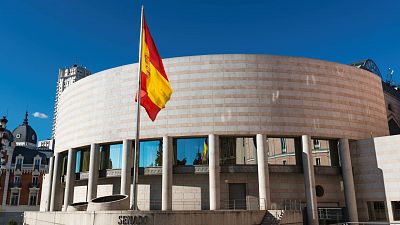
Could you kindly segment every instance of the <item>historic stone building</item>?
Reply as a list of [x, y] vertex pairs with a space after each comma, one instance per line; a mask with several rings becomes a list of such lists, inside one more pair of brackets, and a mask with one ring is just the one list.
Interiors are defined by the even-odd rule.
[[[141, 124], [138, 202], [140, 210], [216, 210], [245, 209], [249, 210], [282, 209], [304, 209], [310, 224], [317, 224], [319, 219], [327, 222], [331, 217], [324, 213], [334, 212], [338, 220], [359, 221], [399, 220], [400, 197], [394, 189], [400, 185], [400, 176], [395, 173], [400, 155], [396, 151], [396, 143], [400, 142], [400, 137], [390, 135], [390, 119], [399, 116], [397, 109], [398, 99], [394, 97], [389, 104], [388, 96], [382, 87], [381, 78], [374, 73], [361, 68], [313, 59], [265, 55], [210, 55], [173, 58], [164, 60], [165, 68], [174, 91], [170, 101], [160, 113], [155, 122], [151, 122], [142, 110]], [[42, 198], [43, 210], [50, 211], [66, 210], [71, 203], [90, 201], [96, 197], [121, 193], [131, 195], [132, 148], [135, 137], [135, 99], [137, 63], [114, 68], [96, 73], [71, 85], [59, 98], [55, 142], [55, 155], [52, 159], [46, 194]]]
[[0, 193], [1, 211], [17, 211], [19, 212], [33, 210], [39, 210], [42, 182], [43, 175], [48, 172], [48, 159], [45, 154], [39, 152], [36, 148], [37, 136], [35, 130], [28, 124], [28, 114], [26, 113], [22, 124], [16, 128], [11, 132], [6, 129], [7, 120], [6, 117], [2, 117], [1, 159], [0, 185], [1, 189]]

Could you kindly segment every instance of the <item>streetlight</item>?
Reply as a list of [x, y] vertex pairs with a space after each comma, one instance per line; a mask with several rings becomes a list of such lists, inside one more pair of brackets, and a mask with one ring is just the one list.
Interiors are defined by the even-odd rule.
[[6, 126], [8, 121], [4, 115], [3, 117], [0, 121], [0, 143], [1, 161], [1, 166], [5, 165], [6, 162], [5, 157], [6, 153], [3, 149], [3, 138], [6, 138]]
[[2, 132], [2, 135], [5, 130], [6, 126], [6, 125], [8, 121], [4, 115], [3, 117], [0, 121], [0, 126], [1, 124], [0, 128], [0, 132]]

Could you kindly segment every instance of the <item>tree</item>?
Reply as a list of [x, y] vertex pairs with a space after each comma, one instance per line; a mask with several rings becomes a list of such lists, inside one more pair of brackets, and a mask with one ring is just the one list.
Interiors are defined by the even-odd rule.
[[11, 219], [7, 222], [7, 225], [18, 225], [18, 224], [15, 220]]
[[156, 154], [155, 165], [158, 166], [162, 166], [162, 145], [159, 145], [159, 147]]

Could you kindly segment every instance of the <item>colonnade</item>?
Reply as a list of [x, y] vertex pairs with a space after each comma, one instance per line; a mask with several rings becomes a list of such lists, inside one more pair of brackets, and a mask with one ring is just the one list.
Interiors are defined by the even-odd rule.
[[[311, 151], [311, 139], [309, 135], [304, 135], [301, 137], [301, 159], [298, 155], [295, 162], [301, 164], [303, 169], [308, 220], [310, 224], [318, 224], [317, 199], [316, 201], [314, 170]], [[260, 210], [264, 210], [268, 209], [270, 202], [270, 189], [268, 159], [268, 149], [267, 138], [265, 134], [256, 134], [257, 162], [258, 174], [259, 202]], [[344, 185], [344, 189], [346, 204], [350, 221], [356, 222], [358, 219], [352, 170], [348, 139], [340, 139], [338, 143]], [[208, 134], [209, 158], [209, 194], [210, 210], [220, 210], [220, 181], [219, 148], [219, 136], [215, 134]], [[161, 206], [162, 210], [172, 210], [173, 163], [173, 155], [172, 138], [164, 135], [163, 139], [162, 189], [162, 202]], [[123, 140], [121, 179], [121, 186], [120, 193], [130, 195], [132, 159], [133, 153], [131, 140]], [[87, 193], [87, 201], [90, 201], [97, 196], [97, 184], [99, 173], [99, 144], [95, 143], [90, 145], [90, 154], [89, 173]], [[54, 212], [57, 208], [56, 197], [59, 193], [61, 180], [61, 161], [60, 152], [54, 154], [52, 161], [54, 168], [50, 168], [50, 177], [52, 174], [51, 190], [47, 194], [50, 202], [45, 210]], [[74, 192], [76, 153], [76, 149], [72, 148], [68, 150], [68, 159], [63, 206], [63, 210], [66, 210], [68, 205], [72, 203]]]

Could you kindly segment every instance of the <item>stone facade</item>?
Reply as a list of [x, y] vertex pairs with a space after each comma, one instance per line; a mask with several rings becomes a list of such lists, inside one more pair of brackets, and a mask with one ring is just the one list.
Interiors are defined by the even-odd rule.
[[[174, 92], [166, 108], [161, 111], [156, 121], [152, 122], [143, 112], [141, 124], [141, 138], [152, 138], [166, 136], [196, 136], [214, 133], [221, 135], [251, 135], [262, 133], [274, 136], [297, 136], [307, 133], [313, 137], [326, 138], [346, 137], [352, 139], [368, 138], [372, 136], [383, 136], [388, 134], [386, 112], [380, 78], [370, 72], [349, 66], [324, 61], [300, 58], [262, 55], [210, 55], [165, 59], [164, 64]], [[66, 89], [60, 98], [55, 152], [61, 152], [71, 148], [84, 146], [93, 143], [103, 143], [135, 138], [135, 107], [134, 99], [136, 87], [136, 64], [106, 70], [85, 78]]]
[[[317, 60], [292, 57], [261, 55], [208, 55], [174, 58], [164, 60], [165, 67], [174, 92], [165, 109], [160, 112], [155, 122], [151, 122], [143, 110], [141, 114], [141, 140], [161, 140], [165, 145], [162, 149], [163, 158], [170, 160], [170, 167], [148, 167], [139, 169], [138, 208], [145, 210], [177, 210], [266, 209], [306, 209], [309, 224], [318, 224], [318, 209], [345, 209], [348, 221], [358, 221], [354, 183], [358, 184], [357, 176], [353, 181], [352, 164], [354, 141], [389, 135], [385, 100], [380, 78], [371, 72], [345, 65]], [[136, 75], [137, 65], [133, 64], [102, 71], [73, 84], [59, 97], [54, 170], [49, 207], [44, 208], [51, 211], [66, 210], [66, 206], [74, 202], [91, 201], [87, 193], [94, 193], [95, 197], [120, 193], [128, 188], [124, 171], [131, 171], [129, 163], [122, 163], [122, 170], [97, 169], [81, 172], [74, 177], [76, 163], [71, 154], [83, 149], [90, 150], [90, 165], [95, 165], [93, 159], [99, 148], [106, 149], [112, 144], [122, 143], [123, 155], [129, 155], [133, 150], [131, 141], [135, 139], [135, 105]], [[208, 138], [208, 159], [206, 164], [193, 166], [173, 164], [172, 140], [194, 137]], [[226, 164], [223, 158], [224, 138], [237, 137], [236, 145], [242, 145], [246, 151], [239, 153], [236, 148], [235, 159]], [[281, 138], [292, 141], [286, 143], [285, 153], [282, 148]], [[71, 162], [63, 162], [67, 155]], [[56, 195], [61, 190], [65, 195]]]

